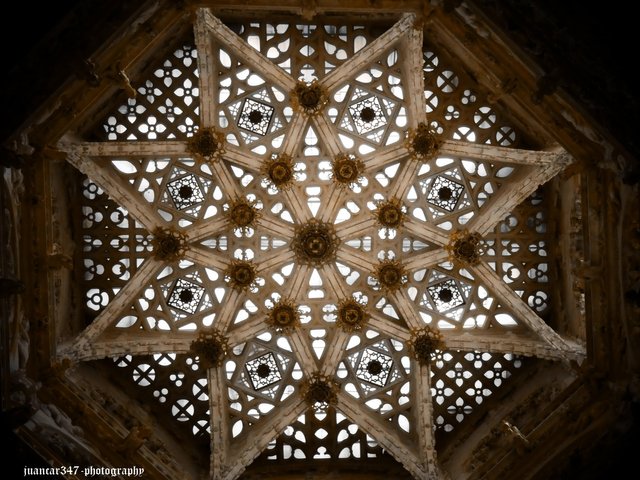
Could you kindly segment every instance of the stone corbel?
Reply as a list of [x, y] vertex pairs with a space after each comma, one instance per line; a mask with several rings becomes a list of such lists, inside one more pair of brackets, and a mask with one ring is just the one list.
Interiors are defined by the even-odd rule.
[[560, 75], [556, 70], [551, 72], [548, 72], [538, 78], [536, 86], [536, 91], [532, 94], [531, 99], [535, 105], [539, 105], [543, 100], [545, 96], [551, 95], [557, 91], [560, 83]]
[[132, 99], [136, 98], [137, 94], [136, 90], [131, 84], [131, 82], [124, 68], [118, 63], [111, 68], [109, 73], [108, 78], [114, 83], [122, 90], [123, 90], [128, 98]]
[[68, 270], [73, 270], [73, 261], [72, 257], [66, 254], [59, 252], [52, 253], [48, 254], [47, 261], [47, 265], [49, 269], [54, 270], [64, 268]]
[[503, 429], [503, 433], [509, 437], [514, 441], [515, 450], [519, 455], [523, 455], [531, 446], [529, 441], [525, 435], [519, 430], [517, 426], [506, 420], [503, 420], [502, 425]]
[[82, 75], [85, 79], [88, 84], [92, 87], [98, 87], [101, 82], [101, 77], [97, 72], [95, 63], [89, 58], [84, 61]]
[[130, 455], [136, 452], [146, 441], [150, 437], [152, 433], [151, 427], [144, 425], [135, 425], [129, 432], [125, 438], [120, 444], [116, 446], [116, 451], [126, 455]]
[[300, 9], [300, 14], [304, 20], [308, 21], [312, 21], [315, 16], [318, 12], [318, 4], [317, 0], [304, 0], [302, 5]]

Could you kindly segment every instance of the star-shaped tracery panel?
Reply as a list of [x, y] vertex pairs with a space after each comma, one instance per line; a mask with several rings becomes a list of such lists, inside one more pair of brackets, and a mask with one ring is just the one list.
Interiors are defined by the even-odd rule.
[[[176, 93], [198, 116], [197, 124], [165, 137], [153, 136], [148, 121], [144, 140], [112, 124], [134, 122], [145, 101], [129, 103], [104, 120], [104, 142], [77, 142], [71, 136], [59, 144], [72, 164], [86, 176], [85, 224], [87, 285], [99, 293], [86, 295], [97, 316], [60, 354], [80, 361], [115, 355], [137, 385], [152, 382], [149, 362], [133, 367], [132, 358], [144, 355], [187, 355], [201, 377], [196, 384], [207, 389], [211, 478], [234, 480], [261, 454], [276, 459], [291, 456], [358, 458], [367, 438], [367, 452], [391, 454], [414, 478], [438, 478], [435, 430], [451, 431], [469, 412], [468, 407], [443, 400], [469, 377], [465, 364], [501, 357], [505, 365], [517, 355], [568, 361], [585, 353], [552, 330], [540, 317], [539, 292], [516, 278], [547, 271], [515, 260], [524, 244], [531, 253], [547, 252], [539, 239], [536, 248], [508, 234], [525, 218], [516, 208], [571, 161], [563, 151], [518, 149], [488, 138], [481, 145], [465, 130], [446, 131], [444, 122], [427, 116], [436, 109], [426, 74], [434, 72], [441, 97], [455, 93], [461, 81], [452, 69], [439, 70], [437, 58], [425, 45], [415, 14], [403, 15], [376, 38], [365, 28], [293, 23], [231, 29], [207, 9], [197, 9], [192, 48], [180, 47], [173, 56], [187, 63], [198, 83]], [[105, 269], [94, 252], [113, 240], [126, 255], [116, 289], [109, 290], [91, 280]], [[171, 56], [152, 70], [163, 85], [172, 86], [182, 73]], [[305, 417], [321, 423], [311, 432], [318, 441], [333, 435], [330, 448], [305, 450]], [[105, 215], [89, 204], [103, 191], [113, 203], [108, 229], [98, 227]], [[477, 129], [493, 129], [497, 116], [480, 105], [474, 117]], [[477, 382], [465, 389], [478, 405], [488, 389]], [[185, 399], [173, 414], [179, 421], [190, 413]], [[477, 103], [479, 93], [461, 92], [464, 105]], [[454, 364], [442, 375], [432, 373], [432, 362], [442, 371], [445, 360]], [[169, 97], [157, 113], [174, 116]], [[489, 368], [502, 379], [502, 363], [496, 360]], [[434, 398], [449, 414], [434, 414]], [[335, 418], [326, 429], [323, 414]], [[446, 122], [457, 114], [447, 107]], [[313, 53], [324, 48], [323, 61]]]

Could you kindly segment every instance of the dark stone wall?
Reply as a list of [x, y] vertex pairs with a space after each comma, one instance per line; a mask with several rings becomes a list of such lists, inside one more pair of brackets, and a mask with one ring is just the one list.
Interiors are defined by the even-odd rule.
[[550, 86], [565, 89], [636, 158], [640, 160], [640, 141], [636, 130], [640, 124], [640, 101], [634, 67], [637, 56], [637, 18], [632, 9], [633, 4], [617, 1], [592, 4], [577, 0], [471, 0], [484, 10], [490, 19], [508, 33], [521, 48], [541, 65], [547, 73]]

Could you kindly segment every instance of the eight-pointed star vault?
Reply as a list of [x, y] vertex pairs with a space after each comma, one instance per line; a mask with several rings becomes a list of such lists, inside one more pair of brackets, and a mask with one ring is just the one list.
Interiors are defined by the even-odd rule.
[[[78, 361], [114, 356], [192, 354], [204, 379], [196, 396], [208, 399], [206, 431], [211, 435], [210, 478], [235, 480], [282, 432], [307, 412], [337, 410], [400, 462], [414, 478], [439, 478], [433, 411], [432, 363], [440, 350], [515, 354], [568, 362], [584, 355], [583, 350], [551, 329], [536, 312], [534, 299], [515, 287], [514, 279], [486, 258], [503, 246], [486, 240], [511, 212], [572, 161], [562, 149], [535, 151], [444, 137], [441, 126], [428, 117], [430, 97], [424, 92], [425, 65], [429, 59], [415, 15], [406, 15], [376, 39], [355, 41], [352, 52], [340, 54], [336, 46], [326, 49], [336, 57], [321, 69], [305, 62], [275, 63], [279, 52], [248, 42], [205, 9], [198, 10], [194, 26], [195, 49], [182, 52], [182, 63], [191, 67], [191, 75], [169, 67], [155, 75], [168, 87], [176, 87], [185, 111], [194, 106], [198, 119], [182, 118], [185, 138], [163, 134], [165, 126], [154, 117], [140, 130], [147, 139], [121, 138], [116, 122], [106, 121], [109, 142], [79, 142], [68, 136], [59, 145], [71, 163], [103, 190], [147, 235], [147, 252], [132, 263], [122, 286], [106, 294], [96, 294], [100, 314], [60, 354]], [[145, 114], [140, 98], [120, 111], [123, 119]], [[186, 402], [175, 407], [177, 419], [193, 416], [194, 409]], [[478, 125], [495, 121], [490, 113], [479, 110]], [[440, 87], [447, 92], [456, 78], [444, 74]], [[176, 115], [177, 105], [156, 107], [158, 113]], [[311, 41], [295, 55], [313, 57]], [[153, 104], [154, 86], [138, 93]], [[314, 38], [312, 31], [299, 31], [303, 38]], [[327, 39], [336, 33], [325, 29]]]

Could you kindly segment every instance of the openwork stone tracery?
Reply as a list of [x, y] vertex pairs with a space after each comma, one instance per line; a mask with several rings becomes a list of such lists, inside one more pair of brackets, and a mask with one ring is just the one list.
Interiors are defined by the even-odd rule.
[[[107, 312], [94, 329], [119, 332], [133, 340], [141, 329], [161, 355], [169, 348], [160, 334], [193, 335], [189, 350], [199, 366], [185, 376], [207, 391], [215, 408], [204, 426], [190, 414], [191, 399], [176, 403], [175, 419], [193, 422], [193, 431], [211, 436], [213, 478], [240, 462], [278, 445], [293, 444], [307, 458], [316, 458], [312, 442], [288, 438], [286, 431], [302, 431], [305, 417], [321, 413], [366, 420], [361, 427], [417, 478], [433, 478], [436, 466], [432, 421], [419, 418], [416, 402], [433, 407], [435, 428], [448, 434], [517, 368], [518, 359], [499, 342], [491, 345], [482, 334], [490, 328], [495, 339], [506, 333], [521, 353], [533, 355], [544, 347], [551, 357], [564, 355], [548, 345], [562, 345], [536, 315], [548, 307], [544, 204], [531, 191], [524, 209], [502, 193], [520, 171], [536, 173], [525, 152], [513, 148], [513, 164], [489, 148], [516, 146], [520, 138], [496, 109], [484, 101], [480, 87], [409, 35], [415, 25], [410, 16], [388, 26], [394, 32], [370, 59], [351, 65], [348, 59], [376, 39], [369, 26], [247, 23], [232, 31], [204, 9], [198, 17], [197, 49], [183, 45], [158, 65], [180, 63], [189, 81], [170, 91], [160, 86], [179, 82], [175, 76], [150, 72], [144, 95], [118, 108], [101, 125], [104, 140], [129, 140], [105, 170], [104, 185], [125, 208], [109, 216], [97, 194], [87, 186], [83, 208], [88, 309]], [[122, 360], [138, 387], [151, 382], [159, 366]], [[171, 140], [172, 155], [137, 147], [133, 140]], [[113, 257], [123, 263], [117, 291], [107, 285], [105, 270], [115, 271]], [[417, 386], [411, 370], [426, 366], [436, 373]], [[197, 50], [213, 49], [212, 65], [198, 65]], [[114, 298], [129, 279], [132, 287], [119, 294], [126, 309], [111, 312]], [[110, 346], [108, 338], [92, 334], [82, 341]], [[458, 339], [462, 332], [477, 340], [472, 349]], [[277, 429], [281, 436], [252, 438], [253, 430], [272, 433]], [[163, 233], [150, 227], [167, 221], [175, 229]], [[109, 146], [108, 141], [89, 152], [99, 158]], [[154, 103], [159, 114], [152, 120], [143, 115]], [[230, 442], [223, 461], [216, 457], [223, 442]], [[312, 432], [315, 437], [339, 434], [319, 428]], [[198, 89], [194, 82], [200, 75], [210, 88]], [[118, 237], [108, 245], [102, 244], [105, 233]], [[228, 430], [219, 417], [230, 411]], [[171, 398], [159, 385], [157, 398]], [[424, 453], [414, 454], [415, 444], [425, 445]], [[387, 432], [400, 442], [389, 446]], [[185, 381], [176, 370], [172, 382]], [[201, 369], [215, 369], [207, 378]], [[136, 132], [126, 122], [142, 126]]]

